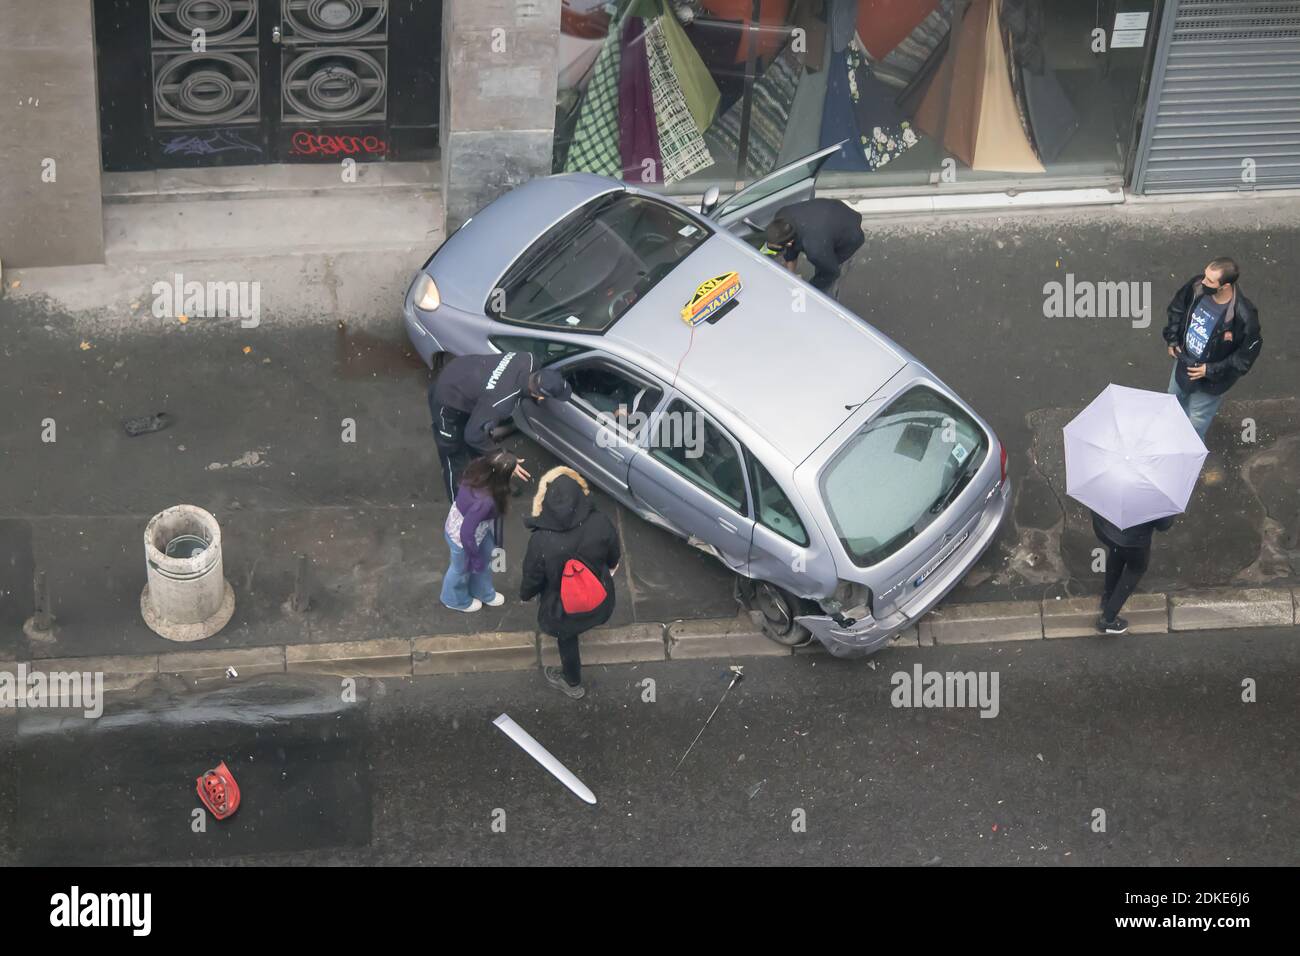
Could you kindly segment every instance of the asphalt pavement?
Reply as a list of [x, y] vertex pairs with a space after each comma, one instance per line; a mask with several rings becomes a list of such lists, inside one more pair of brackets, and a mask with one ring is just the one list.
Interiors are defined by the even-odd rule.
[[[1300, 634], [1291, 629], [883, 651], [869, 661], [844, 662], [813, 655], [744, 661], [744, 674], [679, 770], [674, 769], [729, 684], [727, 661], [690, 661], [588, 668], [588, 698], [570, 702], [532, 672], [358, 682], [355, 704], [337, 679], [276, 677], [199, 693], [157, 683], [111, 700], [98, 722], [29, 711], [0, 720], [5, 772], [0, 783], [0, 863], [123, 863], [551, 865], [1162, 865], [1293, 866], [1300, 861], [1294, 726], [1300, 716]], [[926, 671], [997, 675], [996, 708], [894, 707], [896, 676], [919, 667]], [[195, 776], [225, 759], [243, 790], [236, 816], [195, 833]], [[597, 805], [582, 803], [491, 723], [501, 713], [508, 713], [595, 792]]]
[[[137, 318], [111, 322], [9, 291], [0, 303], [0, 595], [0, 659], [156, 652], [161, 643], [139, 620], [138, 599], [144, 580], [140, 535], [149, 517], [173, 503], [195, 503], [215, 513], [224, 528], [226, 572], [237, 594], [232, 624], [204, 646], [217, 647], [530, 628], [535, 611], [516, 602], [469, 617], [444, 610], [435, 598], [446, 559], [439, 531], [447, 505], [439, 496], [425, 394], [429, 373], [412, 358], [395, 317], [352, 323], [344, 315], [265, 314], [256, 330], [222, 319], [154, 319], [144, 275]], [[849, 267], [841, 292], [844, 302], [924, 360], [992, 423], [1009, 449], [1016, 505], [998, 540], [949, 599], [954, 602], [1099, 593], [1091, 533], [1083, 509], [1064, 495], [1059, 428], [1109, 382], [1163, 389], [1170, 365], [1158, 332], [1169, 295], [1213, 255], [1230, 252], [1243, 263], [1242, 285], [1262, 313], [1264, 348], [1254, 370], [1234, 388], [1209, 437], [1211, 456], [1186, 518], [1160, 539], [1144, 587], [1154, 590], [1295, 583], [1300, 565], [1300, 416], [1292, 367], [1298, 344], [1288, 307], [1300, 293], [1291, 263], [1299, 246], [1295, 222], [1260, 224], [1247, 213], [1173, 205], [1153, 213], [1121, 208], [995, 218], [868, 222], [866, 244]], [[600, 498], [615, 516], [628, 548], [615, 624], [733, 615], [733, 578], [718, 563]], [[1045, 287], [1069, 274], [1077, 281], [1150, 283], [1151, 323], [1142, 329], [1130, 318], [1048, 318]], [[19, 628], [32, 609], [31, 578], [37, 568], [46, 571], [58, 624], [56, 641], [28, 645]], [[309, 554], [316, 613], [300, 617], [287, 611], [297, 552]], [[522, 543], [522, 497], [507, 529], [504, 592], [513, 593]], [[175, 423], [163, 432], [127, 438], [121, 420], [166, 410]], [[536, 473], [553, 462], [519, 435], [510, 441]], [[797, 395], [799, 370], [775, 385]], [[355, 424], [355, 442], [342, 440], [349, 421]]]

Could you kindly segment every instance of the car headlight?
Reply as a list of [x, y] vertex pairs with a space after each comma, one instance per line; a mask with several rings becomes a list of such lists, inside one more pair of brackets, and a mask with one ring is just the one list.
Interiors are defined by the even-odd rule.
[[432, 278], [426, 274], [422, 274], [417, 281], [413, 293], [413, 300], [417, 309], [426, 312], [435, 311], [441, 304], [440, 295], [436, 285]]

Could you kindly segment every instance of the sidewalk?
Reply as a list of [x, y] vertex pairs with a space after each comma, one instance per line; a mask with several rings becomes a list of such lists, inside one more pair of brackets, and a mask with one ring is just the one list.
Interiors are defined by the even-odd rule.
[[[401, 294], [430, 248], [411, 248], [406, 258], [390, 250], [179, 263], [157, 261], [95, 270], [34, 270], [6, 274], [0, 316], [0, 594], [0, 661], [258, 647], [531, 631], [536, 607], [514, 601], [526, 534], [520, 521], [528, 498], [515, 499], [506, 531], [505, 607], [465, 616], [440, 607], [436, 595], [446, 560], [424, 390], [430, 375], [410, 354], [396, 319]], [[1059, 428], [1108, 381], [1158, 388], [1169, 375], [1157, 331], [1170, 288], [1223, 248], [1246, 262], [1246, 286], [1263, 315], [1265, 348], [1258, 366], [1231, 394], [1210, 435], [1211, 458], [1186, 517], [1159, 540], [1144, 589], [1176, 595], [1198, 588], [1291, 588], [1300, 582], [1300, 411], [1291, 356], [1300, 346], [1287, 306], [1300, 298], [1295, 209], [1253, 205], [1224, 212], [1180, 206], [870, 223], [868, 245], [846, 278], [845, 302], [919, 356], [992, 422], [1010, 451], [1016, 505], [1001, 537], [947, 604], [1018, 601], [1034, 606], [1100, 592], [1086, 514], [1063, 493]], [[150, 515], [182, 501], [208, 508], [222, 524], [226, 573], [238, 596], [235, 617], [223, 632], [196, 648], [167, 644], [143, 626], [138, 606], [144, 575], [141, 534]], [[629, 554], [620, 575], [616, 628], [691, 620], [736, 620], [732, 577], [720, 564], [600, 498], [598, 505], [616, 516]], [[1099, 279], [1147, 278], [1155, 287], [1156, 327], [1072, 326], [1042, 317], [1042, 284], [1068, 270]], [[246, 331], [235, 320], [153, 318], [151, 284], [192, 266], [226, 281], [246, 267], [264, 278], [262, 323]], [[31, 574], [46, 570], [57, 624], [55, 641], [28, 642], [21, 628], [32, 607]], [[297, 552], [309, 554], [314, 609], [301, 616], [287, 609]], [[127, 438], [119, 420], [161, 410], [172, 413], [176, 425], [158, 434]], [[536, 475], [553, 463], [518, 435], [510, 441]], [[341, 442], [343, 419], [356, 421], [356, 444]], [[46, 418], [56, 422], [57, 441], [40, 441]], [[1244, 419], [1255, 420], [1254, 442], [1242, 441]]]

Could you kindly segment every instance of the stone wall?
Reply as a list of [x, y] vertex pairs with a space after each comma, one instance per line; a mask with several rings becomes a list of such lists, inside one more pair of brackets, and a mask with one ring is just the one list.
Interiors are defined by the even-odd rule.
[[442, 189], [449, 233], [489, 202], [516, 185], [551, 172], [558, 65], [560, 0], [443, 0], [445, 66], [442, 123]]

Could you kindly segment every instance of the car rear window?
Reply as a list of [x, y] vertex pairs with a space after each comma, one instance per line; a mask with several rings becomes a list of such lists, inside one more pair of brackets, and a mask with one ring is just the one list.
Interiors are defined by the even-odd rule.
[[680, 210], [659, 201], [618, 191], [597, 198], [547, 231], [512, 266], [486, 305], [488, 313], [505, 322], [577, 332], [603, 332], [711, 235], [707, 227]]
[[903, 393], [850, 437], [824, 470], [819, 486], [834, 527], [847, 554], [859, 567], [874, 565], [898, 551], [938, 517], [983, 462], [989, 448], [985, 433], [964, 411], [946, 397], [926, 386], [916, 386]]

